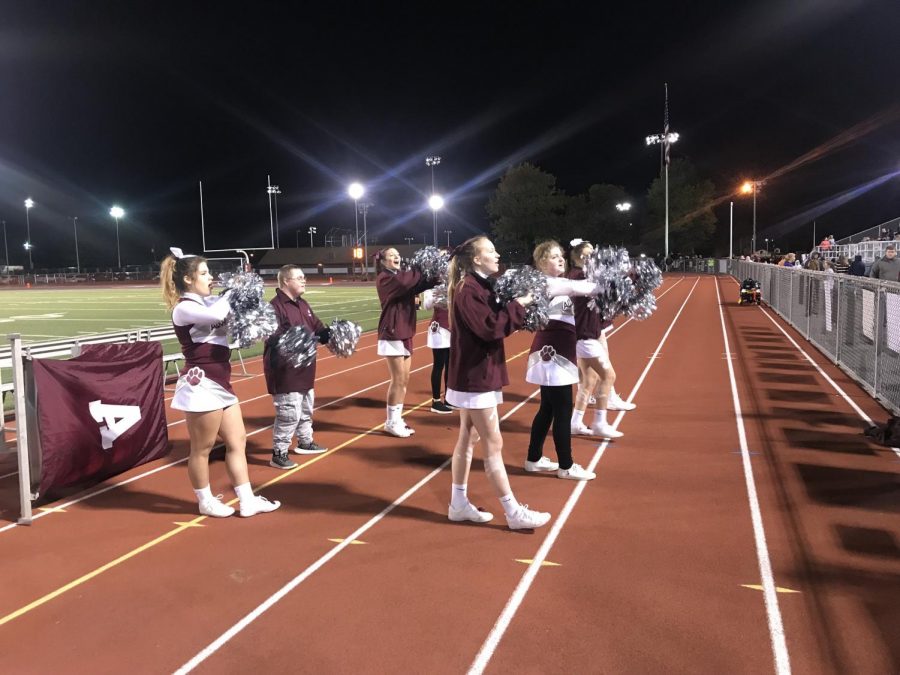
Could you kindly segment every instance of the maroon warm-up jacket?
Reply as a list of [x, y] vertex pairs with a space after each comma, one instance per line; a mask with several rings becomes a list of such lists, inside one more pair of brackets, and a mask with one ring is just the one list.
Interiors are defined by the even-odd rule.
[[[613, 324], [613, 322], [602, 318], [599, 313], [589, 308], [590, 297], [572, 297], [574, 311], [576, 339], [580, 340], [595, 339], [599, 338], [602, 331]], [[573, 267], [566, 275], [569, 279], [578, 280], [586, 279], [582, 268]]]
[[416, 328], [416, 316], [415, 297], [424, 290], [434, 287], [438, 283], [426, 281], [418, 270], [412, 270], [393, 272], [383, 269], [376, 278], [376, 287], [382, 310], [378, 326], [378, 338], [384, 340], [402, 340], [414, 337]]
[[505, 360], [504, 338], [521, 328], [524, 322], [525, 310], [518, 302], [512, 301], [504, 307], [499, 305], [493, 292], [491, 281], [470, 272], [454, 296], [452, 310], [451, 343], [449, 366], [448, 388], [461, 392], [479, 393], [499, 390], [509, 383]]
[[304, 326], [316, 335], [327, 329], [312, 311], [308, 303], [301, 297], [293, 301], [281, 289], [277, 289], [276, 294], [270, 303], [274, 309], [278, 320], [278, 330], [266, 341], [264, 351], [264, 371], [268, 391], [271, 395], [295, 392], [305, 392], [313, 389], [316, 371], [316, 360], [306, 368], [295, 368], [278, 355], [276, 345], [279, 337], [292, 326]]

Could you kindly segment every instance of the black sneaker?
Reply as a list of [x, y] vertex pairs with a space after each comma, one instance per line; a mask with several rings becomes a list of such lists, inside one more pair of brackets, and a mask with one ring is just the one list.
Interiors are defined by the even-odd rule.
[[452, 409], [439, 399], [434, 399], [431, 406], [430, 411], [439, 414], [450, 414], [454, 411]]
[[312, 441], [305, 443], [298, 443], [298, 444], [294, 451], [296, 454], [307, 455], [320, 454], [326, 452], [327, 448], [323, 447]]
[[274, 468], [285, 470], [297, 467], [298, 465], [290, 459], [288, 453], [274, 453], [269, 463], [270, 466]]

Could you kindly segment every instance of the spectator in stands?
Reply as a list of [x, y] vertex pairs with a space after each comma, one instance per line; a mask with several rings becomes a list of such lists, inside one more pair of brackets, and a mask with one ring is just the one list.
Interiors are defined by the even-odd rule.
[[870, 277], [876, 279], [896, 281], [900, 278], [900, 261], [896, 256], [896, 245], [890, 244], [886, 247], [884, 256], [873, 264], [869, 273]]
[[829, 250], [832, 244], [832, 243], [827, 236], [820, 242], [819, 248], [823, 250]]
[[205, 257], [184, 254], [179, 248], [171, 248], [172, 253], [162, 261], [160, 275], [163, 298], [167, 307], [172, 311], [172, 322], [186, 363], [179, 378], [171, 405], [173, 409], [184, 411], [186, 424], [190, 439], [190, 454], [188, 460], [188, 475], [198, 501], [200, 514], [213, 517], [228, 517], [236, 511], [211, 492], [209, 469], [209, 457], [218, 436], [224, 441], [226, 470], [239, 500], [240, 515], [246, 517], [273, 511], [281, 504], [254, 494], [249, 479], [246, 457], [246, 433], [239, 401], [230, 383], [231, 369], [229, 343], [225, 318], [232, 312], [228, 300], [229, 291], [218, 297], [212, 296], [211, 289], [214, 282]]
[[796, 264], [796, 257], [794, 253], [790, 252], [785, 255], [785, 256], [779, 264], [780, 266], [789, 267], [794, 267]]
[[854, 259], [849, 268], [849, 274], [853, 276], [866, 276], [866, 269], [865, 264], [862, 259], [862, 254], [857, 254]]
[[838, 274], [844, 274], [848, 273], [850, 268], [850, 264], [849, 260], [846, 255], [841, 255], [837, 260], [832, 263], [832, 267], [834, 272]]
[[813, 252], [808, 260], [806, 265], [806, 269], [813, 271], [821, 271], [820, 254], [817, 252]]
[[276, 414], [273, 426], [273, 456], [269, 463], [274, 468], [285, 470], [298, 466], [289, 458], [289, 451], [294, 435], [298, 441], [295, 453], [303, 455], [322, 454], [328, 449], [318, 445], [313, 439], [312, 416], [315, 398], [314, 385], [316, 370], [315, 360], [306, 368], [296, 368], [280, 356], [276, 345], [283, 333], [295, 326], [303, 326], [316, 336], [321, 344], [327, 343], [331, 333], [313, 312], [306, 300], [301, 297], [307, 288], [305, 274], [298, 266], [290, 264], [281, 267], [278, 273], [278, 287], [271, 303], [278, 321], [278, 329], [266, 342], [264, 352], [264, 371], [268, 391], [273, 397]]
[[828, 236], [828, 240], [831, 248], [834, 248], [836, 244], [835, 239], [833, 234]]

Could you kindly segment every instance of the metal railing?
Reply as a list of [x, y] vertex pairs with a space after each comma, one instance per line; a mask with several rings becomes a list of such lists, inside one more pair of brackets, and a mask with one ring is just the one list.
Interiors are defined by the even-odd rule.
[[739, 260], [722, 260], [722, 266], [739, 282], [749, 277], [760, 282], [764, 302], [789, 323], [824, 354], [895, 414], [900, 414], [900, 283], [825, 272], [818, 272]]

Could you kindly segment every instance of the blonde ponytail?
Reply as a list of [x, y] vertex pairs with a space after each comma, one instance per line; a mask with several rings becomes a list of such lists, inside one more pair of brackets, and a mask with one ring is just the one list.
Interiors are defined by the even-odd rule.
[[452, 326], [454, 297], [463, 284], [465, 275], [474, 269], [473, 260], [480, 247], [479, 241], [487, 239], [482, 234], [469, 239], [455, 249], [448, 268], [448, 275], [447, 290], [449, 322]]
[[199, 265], [207, 261], [206, 257], [198, 256], [191, 256], [176, 258], [172, 255], [167, 255], [161, 263], [160, 274], [160, 284], [163, 300], [169, 310], [174, 309], [181, 297], [187, 290], [187, 285], [184, 280], [185, 277], [192, 278], [196, 275]]

